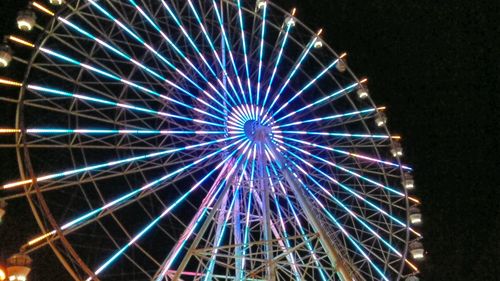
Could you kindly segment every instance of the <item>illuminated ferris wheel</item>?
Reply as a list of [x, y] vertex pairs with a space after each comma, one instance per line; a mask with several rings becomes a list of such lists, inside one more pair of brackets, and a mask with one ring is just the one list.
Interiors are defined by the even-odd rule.
[[[419, 200], [410, 193], [414, 187], [411, 168], [401, 163], [403, 153], [399, 136], [392, 135], [387, 128], [384, 107], [377, 106], [371, 99], [364, 79], [358, 79], [346, 65], [346, 54], [337, 54], [322, 40], [322, 30], [313, 32], [296, 18], [295, 11], [287, 12], [269, 1], [211, 0], [93, 0], [65, 1], [49, 0], [50, 4], [35, 2], [18, 14], [17, 24], [22, 33], [9, 35], [0, 47], [0, 66], [26, 65], [21, 77], [0, 78], [1, 88], [15, 90], [0, 99], [16, 106], [11, 128], [0, 129], [3, 149], [11, 148], [17, 152], [20, 178], [4, 179], [0, 199], [12, 205], [19, 198], [27, 198], [40, 229], [8, 262], [7, 276], [13, 280], [25, 280], [39, 248], [50, 247], [73, 280], [418, 280], [418, 261], [425, 257], [421, 242]], [[7, 204], [1, 204], [0, 216], [4, 215]]]

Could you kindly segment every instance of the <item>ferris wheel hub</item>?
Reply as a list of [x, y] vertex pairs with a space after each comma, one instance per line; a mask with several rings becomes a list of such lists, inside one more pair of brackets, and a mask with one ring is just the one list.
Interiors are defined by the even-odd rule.
[[244, 127], [244, 131], [246, 136], [251, 140], [257, 142], [265, 142], [270, 139], [271, 133], [271, 129], [269, 126], [263, 125], [259, 122], [255, 120], [249, 120], [245, 122]]

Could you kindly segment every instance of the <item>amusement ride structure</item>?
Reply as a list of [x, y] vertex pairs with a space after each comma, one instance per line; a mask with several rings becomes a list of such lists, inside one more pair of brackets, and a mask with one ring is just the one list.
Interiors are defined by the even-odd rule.
[[403, 150], [398, 136], [391, 134], [386, 125], [385, 107], [377, 106], [370, 97], [366, 79], [357, 78], [347, 64], [347, 54], [337, 54], [322, 38], [323, 30], [313, 31], [299, 21], [294, 10], [287, 12], [270, 1], [216, 0], [52, 0], [45, 2], [33, 2], [17, 16], [18, 32], [8, 35], [0, 48], [0, 66], [4, 68], [15, 66], [24, 70], [17, 76], [0, 78], [0, 87], [5, 91], [0, 100], [15, 107], [11, 128], [0, 128], [1, 148], [15, 150], [20, 174], [4, 179], [0, 191], [0, 216], [9, 215], [7, 205], [26, 198], [40, 229], [0, 269], [0, 280], [26, 280], [40, 248], [50, 247], [72, 280], [357, 280], [418, 280], [418, 262], [425, 257], [419, 227], [422, 222], [418, 199], [412, 194], [414, 187], [412, 168], [402, 163]]

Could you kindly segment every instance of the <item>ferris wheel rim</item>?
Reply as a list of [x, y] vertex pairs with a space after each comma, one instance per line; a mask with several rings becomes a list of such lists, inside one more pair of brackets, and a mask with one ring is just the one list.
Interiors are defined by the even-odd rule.
[[[37, 56], [33, 55], [31, 59], [30, 64], [26, 73], [23, 84], [26, 85], [26, 83], [29, 79], [29, 73], [31, 69], [31, 64]], [[23, 110], [21, 110], [15, 114], [19, 117], [18, 118], [19, 122], [15, 122], [20, 125], [15, 127], [22, 128], [24, 126], [22, 118], [19, 118], [22, 114]], [[27, 151], [26, 139], [23, 138], [22, 141], [24, 145], [23, 153], [25, 158], [29, 158], [29, 154]], [[358, 81], [360, 80], [352, 72], [349, 66], [347, 69], [352, 77], [353, 77]], [[25, 86], [22, 86], [20, 94], [21, 100], [24, 98]], [[310, 32], [314, 34], [308, 27], [299, 20], [297, 20], [297, 23], [303, 25], [303, 27], [307, 28]], [[282, 12], [287, 13], [283, 9], [271, 2], [269, 4], [273, 5]], [[325, 42], [325, 44], [330, 51], [332, 53], [336, 54], [330, 46], [330, 45]], [[401, 165], [399, 157], [397, 160], [400, 165], [401, 174], [403, 172]], [[373, 107], [375, 104], [369, 96], [369, 100]], [[406, 202], [407, 208], [409, 208], [408, 198], [405, 198]], [[20, 101], [19, 105], [24, 108], [24, 103]], [[227, 0], [222, 0], [225, 2], [234, 5], [234, 3], [232, 3]], [[27, 165], [25, 164], [30, 172], [31, 164]], [[39, 39], [47, 39], [47, 37], [42, 37], [42, 34]], [[35, 188], [39, 188], [36, 182], [34, 184]], [[386, 132], [389, 134], [387, 127], [385, 127]], [[409, 238], [409, 230], [407, 230], [407, 235]], [[31, 171], [33, 176], [34, 176], [35, 172]], [[353, 107], [357, 108], [355, 104], [353, 104]], [[364, 119], [362, 122], [366, 126]], [[406, 256], [407, 246], [405, 250], [405, 254]], [[407, 196], [407, 192], [405, 189], [404, 191]], [[38, 54], [38, 47], [36, 51]], [[405, 265], [403, 264], [400, 266], [402, 267]], [[55, 21], [55, 17], [54, 19], [51, 21]], [[41, 47], [44, 44], [40, 44]], [[22, 148], [18, 148], [19, 150]], [[42, 200], [44, 200], [43, 198], [42, 196]], [[88, 269], [91, 271], [93, 270]]]

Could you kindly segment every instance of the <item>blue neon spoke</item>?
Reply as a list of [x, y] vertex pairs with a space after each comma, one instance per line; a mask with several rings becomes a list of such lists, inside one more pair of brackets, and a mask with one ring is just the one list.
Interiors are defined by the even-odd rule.
[[305, 91], [311, 87], [319, 79], [338, 63], [339, 59], [337, 59], [334, 61], [329, 65], [325, 68], [314, 78], [300, 90], [286, 102], [276, 111], [272, 114], [272, 118], [273, 117], [275, 116], [285, 108], [298, 97]]
[[[150, 68], [135, 60], [131, 57], [123, 52], [96, 37], [77, 25], [62, 17], [58, 17], [59, 20], [91, 39], [96, 41], [101, 45], [138, 66], [145, 70], [148, 73], [174, 87], [192, 98], [201, 102], [224, 115], [223, 112], [197, 97], [175, 83], [154, 71]], [[130, 35], [154, 54], [161, 59], [162, 62], [175, 71], [210, 98], [215, 102], [225, 109], [225, 106], [219, 102], [195, 82], [186, 75], [186, 74], [176, 67], [170, 61], [160, 54], [135, 33], [128, 28], [120, 21], [114, 17], [107, 11], [95, 2], [91, 4], [99, 9], [103, 14], [116, 23]]]
[[[293, 215], [297, 226], [299, 226], [300, 234], [304, 237], [307, 235], [300, 221], [296, 212], [295, 208], [290, 200], [289, 196], [286, 196], [286, 191], [282, 183], [280, 181], [279, 183], [281, 188], [287, 202], [287, 204], [292, 212]], [[311, 244], [308, 240], [304, 238], [304, 240], [308, 249], [313, 257], [314, 260], [321, 277], [323, 281], [329, 280], [326, 276], [326, 272], [323, 271], [325, 271], [320, 264], [318, 259]], [[272, 169], [275, 176], [278, 177], [278, 173], [272, 161], [270, 161], [270, 165]], [[269, 151], [269, 149], [266, 145], [266, 150]]]
[[258, 72], [257, 95], [256, 93], [256, 105], [259, 106], [260, 97], [261, 85], [262, 68], [263, 62], [264, 44], [266, 28], [266, 24], [267, 18], [266, 20], [267, 14], [267, 4], [266, 2], [263, 9], [262, 24], [261, 36], [260, 45]]
[[[262, 110], [263, 110], [265, 106], [269, 96], [274, 80], [276, 76], [277, 70], [280, 64], [285, 46], [287, 42], [290, 30], [292, 26], [293, 25], [285, 23], [286, 27], [285, 35], [284, 36], [279, 51], [278, 56], [275, 62], [274, 68], [266, 91], [262, 106]], [[262, 115], [263, 111], [259, 114]]]
[[[108, 77], [116, 81], [119, 81], [125, 84], [133, 87], [141, 91], [151, 95], [159, 97], [177, 104], [192, 110], [194, 110], [213, 117], [214, 115], [199, 109], [195, 110], [195, 107], [191, 106], [179, 101], [169, 97], [161, 94], [153, 90], [146, 88], [135, 83], [110, 73], [99, 69], [89, 65], [77, 61], [59, 53], [49, 49], [45, 48], [40, 48], [41, 51], [49, 54], [71, 63], [81, 66], [86, 69], [100, 74], [104, 76]], [[181, 119], [186, 120], [193, 120], [187, 117], [176, 115], [171, 114], [173, 118]], [[183, 90], [186, 94], [191, 95], [190, 93], [181, 88], [177, 86], [177, 88], [182, 92]], [[210, 122], [214, 126], [224, 127], [224, 125]], [[226, 120], [220, 117], [215, 118], [225, 121]], [[207, 124], [208, 121], [202, 122]]]
[[[234, 103], [235, 106], [242, 103], [241, 102], [239, 95], [232, 81], [227, 72], [226, 68], [221, 59], [217, 51], [214, 46], [213, 42], [211, 38], [203, 24], [202, 20], [201, 20], [199, 15], [191, 1], [192, 0], [188, 0], [188, 3], [203, 33], [205, 38], [209, 45], [216, 59], [222, 70], [224, 75], [229, 83], [234, 95], [238, 101], [238, 103], [235, 102], [231, 94], [226, 90], [226, 91], [228, 95]], [[218, 83], [225, 89], [226, 89], [225, 84], [218, 79]], [[213, 76], [217, 77], [217, 73], [213, 72]], [[166, 6], [168, 5], [162, 0], [163, 5]], [[188, 41], [192, 41], [188, 35]], [[196, 46], [194, 43], [192, 45]], [[209, 66], [210, 70], [212, 68]]]
[[220, 28], [222, 34], [223, 40], [228, 51], [228, 52], [230, 59], [238, 84], [240, 88], [242, 97], [243, 97], [244, 103], [247, 103], [244, 91], [240, 77], [239, 72], [236, 65], [234, 57], [233, 57], [231, 45], [228, 38], [227, 34], [226, 34], [223, 21], [215, 0], [212, 0], [214, 10], [217, 18], [219, 22]]
[[310, 108], [318, 105], [328, 100], [338, 96], [345, 93], [349, 93], [351, 91], [360, 84], [358, 83], [353, 83], [353, 84], [334, 92], [329, 95], [328, 95], [305, 106], [297, 110], [293, 111], [286, 115], [274, 121], [276, 123], [287, 118], [303, 111]]
[[391, 162], [373, 158], [358, 154], [352, 153], [342, 150], [310, 142], [297, 139], [283, 136], [282, 138], [286, 140], [288, 140], [307, 145], [323, 149], [347, 156], [356, 157], [383, 164], [395, 167], [402, 167], [402, 168], [407, 170], [411, 170], [411, 168], [406, 166]]
[[163, 280], [168, 271], [169, 271], [170, 267], [177, 257], [181, 250], [187, 242], [189, 238], [196, 229], [199, 224], [207, 213], [211, 205], [215, 200], [219, 194], [222, 190], [224, 185], [228, 182], [224, 178], [219, 185], [216, 191], [207, 205], [202, 211], [200, 215], [193, 225], [185, 237], [184, 235], [181, 244], [174, 250], [174, 254], [166, 261], [165, 265], [160, 273], [155, 281], [159, 281]]
[[243, 257], [242, 261], [241, 268], [242, 269], [240, 278], [244, 277], [243, 269], [245, 268], [245, 262], [246, 246], [244, 245], [247, 245], [249, 241], [249, 231], [250, 229], [249, 224], [250, 216], [252, 205], [252, 196], [254, 180], [255, 172], [256, 145], [255, 142], [253, 147], [252, 154], [252, 160], [250, 178], [250, 189], [248, 193], [248, 203], [246, 213], [245, 223], [244, 238], [243, 244], [244, 246], [242, 251], [243, 251], [242, 255]]
[[405, 194], [399, 191], [394, 188], [387, 186], [384, 185], [376, 181], [352, 171], [342, 166], [336, 164], [332, 162], [313, 154], [312, 153], [308, 151], [282, 141], [278, 140], [275, 140], [285, 145], [301, 152], [334, 167], [350, 174], [365, 181], [387, 190], [392, 193], [396, 194], [399, 196], [405, 197]]
[[[389, 281], [385, 276], [380, 268], [376, 265], [374, 263], [364, 250], [360, 246], [361, 243], [354, 238], [352, 236], [338, 221], [331, 213], [327, 208], [315, 195], [299, 177], [296, 173], [291, 170], [290, 167], [287, 167], [294, 177], [300, 182], [302, 186], [311, 196], [321, 208], [327, 216], [344, 234], [353, 245], [370, 264], [377, 272], [383, 279]], [[299, 170], [306, 175], [308, 173], [296, 163], [293, 160], [289, 159], [292, 164]], [[300, 158], [297, 159], [301, 160]]]
[[229, 137], [206, 142], [202, 143], [199, 143], [178, 148], [164, 150], [157, 152], [128, 158], [124, 159], [101, 163], [75, 169], [41, 176], [36, 179], [37, 182], [40, 182], [48, 180], [65, 176], [74, 175], [85, 172], [114, 166], [141, 160], [151, 158], [162, 156], [174, 153], [192, 149], [206, 146], [240, 138], [242, 136], [232, 136], [234, 137]]
[[[375, 181], [351, 171], [330, 161], [326, 160], [298, 147], [282, 142], [285, 145], [299, 151], [316, 159], [322, 162], [339, 169], [350, 174], [354, 176], [362, 179], [392, 192], [397, 192], [397, 195], [404, 196], [404, 194], [395, 190], [395, 189], [385, 186]], [[401, 253], [389, 243], [385, 240], [374, 230], [358, 217], [358, 215], [348, 208], [328, 191], [328, 190], [318, 183], [308, 174], [305, 175], [312, 179], [320, 188], [331, 198], [338, 204], [345, 209], [348, 213], [354, 217], [375, 236], [380, 240], [392, 251], [400, 257], [402, 257]]]
[[[353, 245], [370, 264], [384, 280], [389, 281], [389, 279], [385, 276], [383, 272], [371, 259], [365, 251], [361, 248], [360, 244], [362, 244], [354, 238], [352, 236], [338, 221], [328, 210], [326, 207], [315, 195], [303, 182], [298, 176], [297, 174], [292, 171], [291, 172], [301, 184], [304, 189], [308, 192], [321, 208], [330, 220], [337, 226]], [[301, 169], [296, 163], [292, 161], [292, 162], [297, 168]], [[366, 249], [364, 245], [362, 246]]]
[[[307, 46], [305, 50], [303, 52], [298, 61], [295, 65], [290, 73], [289, 73], [285, 82], [280, 89], [271, 103], [267, 110], [266, 115], [273, 111], [272, 110], [272, 109], [275, 104], [292, 79], [295, 75], [302, 64], [307, 57], [310, 52], [310, 51], [317, 39], [317, 37], [315, 37]], [[269, 120], [270, 119], [266, 120], [265, 121], [266, 124]]]
[[278, 134], [285, 134], [306, 135], [311, 135], [332, 136], [336, 137], [357, 138], [365, 138], [384, 139], [390, 139], [391, 137], [387, 135], [371, 134], [353, 134], [347, 133], [325, 132], [321, 132], [303, 131], [273, 130], [273, 133]]
[[[272, 192], [273, 196], [273, 200], [278, 214], [278, 217], [280, 221], [280, 225], [282, 229], [285, 240], [286, 246], [288, 249], [292, 249], [288, 238], [289, 236], [284, 223], [279, 202], [278, 202], [275, 190], [270, 171], [268, 166], [266, 166], [266, 172], [268, 177]], [[295, 259], [293, 255], [293, 252], [290, 252], [291, 265], [294, 271], [295, 277], [297, 281], [301, 280], [300, 276], [295, 265]], [[271, 162], [271, 159], [269, 159], [269, 162]]]
[[248, 91], [249, 101], [252, 105], [253, 101], [252, 100], [252, 94], [253, 96], [252, 90], [250, 76], [249, 65], [247, 53], [247, 49], [245, 36], [245, 32], [243, 18], [241, 4], [241, 0], [237, 0], [237, 4], [241, 33], [242, 42], [244, 58], [246, 72], [247, 78], [247, 83]]
[[329, 120], [338, 119], [345, 117], [355, 116], [357, 115], [373, 113], [377, 111], [377, 109], [373, 108], [369, 109], [368, 109], [357, 111], [340, 114], [337, 114], [328, 116], [315, 118], [301, 121], [298, 121], [281, 125], [277, 125], [272, 127], [273, 129], [282, 128], [298, 125]]
[[330, 192], [318, 182], [310, 175], [309, 174], [305, 174], [310, 180], [314, 182], [315, 185], [319, 187], [322, 191], [328, 195], [328, 197], [335, 201], [336, 204], [340, 206], [348, 213], [354, 218], [362, 225], [367, 229], [384, 244], [394, 253], [400, 257], [402, 257], [402, 255], [400, 251], [399, 251], [387, 241], [381, 237], [378, 233], [363, 220], [361, 219], [357, 213], [353, 211], [344, 204]]
[[388, 213], [369, 200], [365, 198], [357, 192], [343, 184], [326, 173], [316, 167], [312, 164], [305, 160], [301, 157], [283, 147], [282, 147], [286, 152], [293, 156], [297, 159], [313, 169], [325, 177], [332, 182], [357, 198], [361, 200], [371, 207], [375, 210], [386, 216], [401, 226], [406, 228], [408, 226], [404, 222]]
[[[317, 203], [319, 205], [323, 208], [322, 209], [327, 216], [344, 234], [351, 243], [361, 254], [370, 264], [380, 276], [383, 280], [390, 281], [384, 274], [382, 270], [373, 262], [365, 251], [361, 248], [360, 244], [363, 245], [358, 241], [354, 237], [346, 231], [338, 221], [332, 214], [323, 204], [305, 184], [302, 183], [302, 186]], [[362, 246], [366, 249], [366, 247]], [[303, 181], [298, 180], [301, 182]]]
[[[223, 237], [224, 236], [228, 221], [237, 198], [238, 199], [241, 182], [245, 173], [241, 173], [237, 183], [236, 190], [235, 190], [229, 207], [223, 223], [221, 231], [218, 238], [216, 242], [215, 248], [219, 247]], [[213, 256], [210, 260], [209, 266], [207, 270], [207, 274], [205, 276], [204, 281], [211, 277], [215, 263], [215, 260], [217, 255], [218, 249], [213, 250]], [[245, 171], [250, 158], [250, 154], [248, 154], [242, 169], [242, 171]], [[245, 149], [238, 159], [239, 160], [246, 154], [246, 150], [249, 148], [250, 142], [249, 142]]]
[[[171, 258], [167, 262], [156, 281], [162, 280], [165, 275], [168, 271], [173, 262], [179, 253], [183, 246], [187, 241], [189, 237], [193, 232], [197, 225], [202, 219], [202, 218], [208, 209], [215, 199], [218, 193], [221, 191], [222, 185], [225, 181], [227, 184], [227, 180], [235, 171], [235, 169], [245, 153], [246, 150], [250, 144], [249, 142], [247, 146], [244, 150], [240, 155], [235, 162], [232, 169], [231, 169], [223, 180], [217, 192], [208, 203], [206, 208], [200, 216], [191, 230], [177, 249]], [[241, 148], [244, 142], [239, 148], [226, 158], [226, 159], [230, 159], [238, 149], [242, 149]]]
[[[103, 271], [109, 266], [130, 247], [135, 243], [150, 230], [164, 217], [168, 214], [179, 204], [185, 199], [200, 186], [227, 161], [231, 158], [227, 156], [224, 161], [220, 163], [199, 181], [180, 197], [176, 200], [168, 207], [156, 218], [145, 227], [128, 242], [128, 243], [115, 253], [101, 265], [98, 268], [95, 272], [95, 275], [99, 275]], [[237, 150], [236, 148], [231, 155], [232, 156]], [[221, 152], [223, 151], [218, 151], [217, 154]]]
[[92, 211], [69, 222], [62, 225], [61, 230], [65, 230], [82, 222], [120, 203], [125, 202], [130, 199], [146, 190], [150, 189], [155, 186], [174, 176], [179, 174], [187, 170], [208, 159], [213, 157], [235, 145], [243, 141], [243, 139], [238, 140], [240, 141], [236, 141], [231, 144], [205, 156], [200, 158], [195, 161], [176, 170], [150, 182], [149, 183], [122, 196]]
[[30, 134], [101, 134], [105, 135], [108, 134], [135, 134], [140, 135], [144, 134], [149, 135], [177, 135], [175, 134], [184, 135], [203, 135], [224, 134], [227, 132], [223, 131], [198, 131], [188, 130], [184, 131], [178, 130], [148, 130], [126, 129], [122, 129], [118, 130], [114, 129], [71, 129], [49, 128], [28, 128], [23, 132]]
[[49, 88], [37, 85], [28, 85], [27, 87], [28, 89], [47, 93], [63, 96], [70, 97], [83, 100], [91, 101], [97, 103], [116, 106], [119, 107], [126, 108], [131, 110], [143, 112], [182, 120], [191, 121], [195, 123], [199, 123], [211, 125], [218, 127], [226, 127], [224, 125], [202, 120], [188, 117], [181, 116], [174, 114], [158, 111], [153, 110], [146, 108], [123, 103], [119, 103], [114, 101], [88, 96], [80, 94], [75, 94], [61, 90], [53, 88]]
[[[186, 30], [179, 19], [168, 5], [164, 0], [162, 0], [162, 3], [165, 8], [174, 21], [190, 44], [195, 51], [202, 60], [218, 83], [227, 94], [235, 107], [238, 104], [233, 98], [227, 89], [223, 82], [221, 82], [216, 73], [212, 67], [191, 37]], [[191, 8], [195, 14], [195, 16], [202, 30], [205, 35], [214, 54], [222, 67], [222, 64], [218, 55], [205, 29], [194, 8], [189, 0], [189, 3]], [[231, 80], [229, 78], [229, 83], [236, 96], [237, 94]], [[225, 76], [228, 77], [227, 73], [224, 68], [223, 72]], [[229, 104], [225, 98], [221, 94], [221, 98]]]
[[[193, 63], [173, 42], [163, 31], [153, 19], [133, 0], [128, 0], [141, 14], [147, 21], [162, 37], [174, 50], [179, 56], [185, 60], [188, 64], [210, 87], [213, 90], [218, 94], [218, 96], [228, 104], [228, 101], [224, 97], [217, 89], [199, 69]], [[199, 50], [196, 48], [197, 53], [199, 54]], [[199, 57], [203, 59], [205, 57]], [[218, 104], [219, 102], [215, 100]]]

